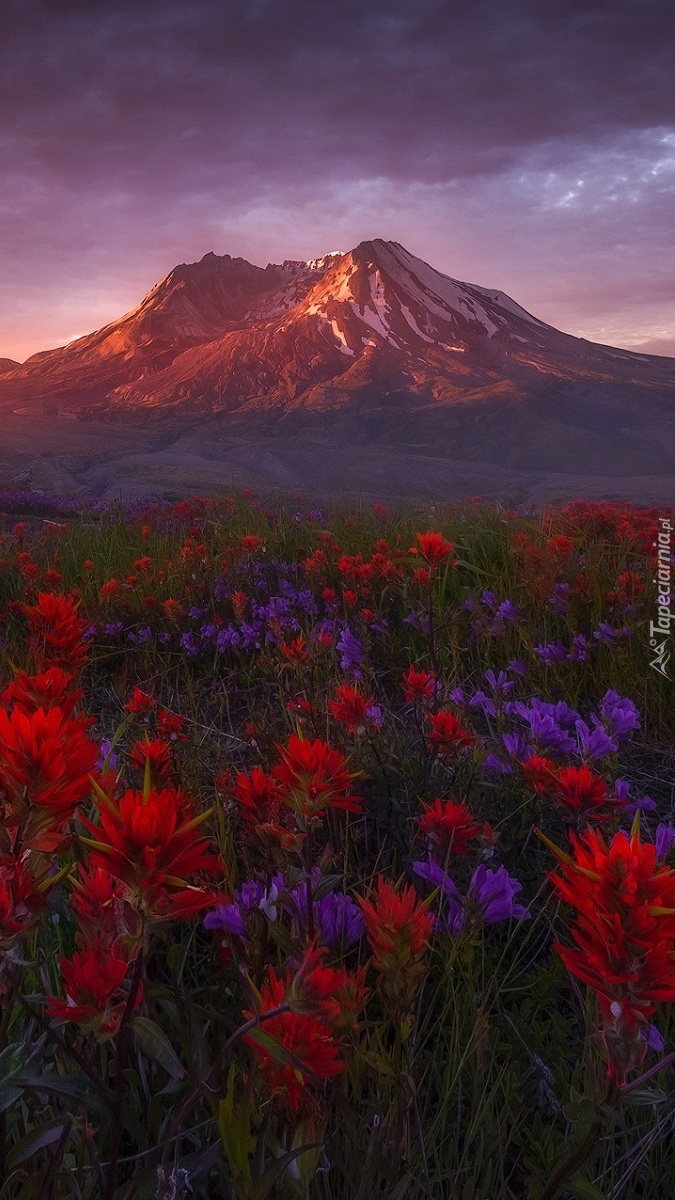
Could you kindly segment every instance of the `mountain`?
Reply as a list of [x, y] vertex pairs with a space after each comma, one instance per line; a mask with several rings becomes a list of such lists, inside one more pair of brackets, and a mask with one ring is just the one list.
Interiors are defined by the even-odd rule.
[[0, 358], [0, 375], [12, 371], [21, 366], [21, 364], [17, 361], [6, 357], [4, 358]]
[[367, 445], [382, 456], [468, 462], [513, 471], [601, 477], [672, 477], [675, 472], [675, 360], [614, 349], [564, 334], [531, 315], [503, 292], [458, 281], [438, 272], [397, 243], [374, 238], [345, 253], [333, 252], [315, 260], [255, 266], [242, 259], [206, 254], [198, 263], [177, 265], [134, 309], [119, 320], [62, 348], [44, 352], [0, 372], [0, 413], [132, 425], [171, 445], [205, 435], [212, 445], [232, 438], [257, 448], [271, 440], [276, 452], [292, 439], [305, 438], [343, 458]]

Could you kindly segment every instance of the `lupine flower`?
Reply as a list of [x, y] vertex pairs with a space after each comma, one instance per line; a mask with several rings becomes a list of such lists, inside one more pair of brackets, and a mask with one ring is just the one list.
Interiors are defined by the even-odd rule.
[[664, 863], [666, 858], [675, 842], [675, 827], [666, 825], [660, 822], [656, 829], [655, 838], [656, 859], [659, 864]]
[[[96, 937], [82, 952], [74, 954], [72, 960], [61, 956], [60, 964], [66, 997], [64, 1001], [50, 995], [46, 999], [48, 1011], [52, 1016], [76, 1023], [87, 1032], [95, 1032], [102, 1040], [112, 1035], [118, 1027], [129, 999], [128, 988], [123, 987], [130, 964], [111, 947], [103, 943]], [[138, 988], [134, 1004], [139, 1005], [142, 998], [142, 989]]]
[[634, 731], [640, 729], [640, 718], [638, 710], [632, 701], [627, 698], [621, 698], [616, 691], [608, 690], [603, 698], [600, 711], [603, 718], [608, 724], [611, 733], [617, 742], [622, 742]]
[[592, 730], [583, 720], [578, 720], [575, 724], [579, 749], [580, 754], [591, 759], [602, 759], [616, 752], [618, 748], [616, 741], [611, 739], [602, 725], [596, 724]]
[[505, 867], [501, 866], [494, 872], [481, 863], [473, 874], [466, 898], [475, 908], [485, 924], [492, 924], [511, 919], [529, 919], [530, 915], [526, 908], [514, 902], [515, 895], [522, 890], [522, 885], [515, 879], [509, 876]]
[[[313, 926], [317, 933], [319, 942], [331, 949], [336, 949], [343, 941], [346, 948], [352, 945], [361, 937], [363, 930], [363, 918], [359, 906], [348, 896], [340, 892], [332, 892], [312, 901]], [[308, 884], [305, 882], [288, 893], [289, 907], [305, 930], [309, 927], [309, 913], [308, 909], [309, 891]], [[318, 875], [313, 881], [312, 890], [313, 894], [319, 879]]]
[[362, 677], [361, 665], [364, 658], [364, 652], [362, 644], [356, 636], [345, 626], [336, 647], [341, 654], [341, 668], [350, 672], [358, 678]]
[[437, 928], [443, 928], [454, 934], [460, 933], [466, 926], [472, 914], [484, 924], [492, 924], [511, 919], [529, 919], [530, 915], [526, 908], [515, 903], [515, 895], [522, 890], [522, 885], [515, 879], [511, 878], [503, 865], [494, 872], [481, 863], [474, 871], [465, 897], [462, 897], [455, 883], [437, 863], [430, 860], [426, 862], [413, 862], [412, 867], [414, 872], [440, 890], [443, 896], [443, 912], [436, 922]]
[[450, 755], [471, 747], [476, 743], [476, 737], [464, 727], [458, 718], [450, 710], [440, 710], [437, 714], [429, 713], [428, 720], [431, 730], [429, 737], [429, 742], [436, 746], [441, 754]]
[[[312, 1104], [308, 1086], [315, 1081], [334, 1077], [344, 1071], [344, 1062], [340, 1059], [339, 1047], [327, 1022], [315, 1015], [289, 1011], [283, 1011], [267, 1019], [260, 1028], [279, 1046], [282, 1053], [277, 1056], [255, 1039], [255, 1031], [243, 1038], [253, 1049], [263, 1081], [265, 1096], [282, 1106], [296, 1112]], [[277, 977], [271, 965], [268, 970], [269, 976], [261, 991], [261, 1002], [258, 1015], [264, 1015], [288, 1002], [285, 981]], [[247, 1020], [256, 1015], [250, 1009], [242, 1013]], [[294, 1056], [284, 1062], [284, 1053]]]
[[534, 652], [546, 666], [565, 661], [567, 657], [567, 648], [563, 642], [559, 640], [544, 645], [534, 646]]

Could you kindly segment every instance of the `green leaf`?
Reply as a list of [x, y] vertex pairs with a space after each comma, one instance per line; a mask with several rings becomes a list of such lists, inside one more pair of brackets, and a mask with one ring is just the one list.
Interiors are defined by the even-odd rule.
[[137, 1015], [132, 1018], [131, 1025], [137, 1045], [141, 1051], [153, 1060], [159, 1062], [173, 1079], [181, 1079], [185, 1077], [185, 1070], [166, 1035], [156, 1022], [149, 1018]]
[[[91, 1086], [84, 1075], [59, 1076], [55, 1075], [20, 1075], [13, 1082], [13, 1086], [18, 1089], [53, 1093], [76, 1100], [89, 1110], [107, 1112], [110, 1105], [106, 1103], [104, 1097]], [[112, 1102], [112, 1093], [108, 1100]]]
[[27, 1161], [37, 1152], [58, 1141], [62, 1136], [64, 1132], [72, 1123], [70, 1118], [58, 1118], [33, 1130], [23, 1137], [12, 1149], [7, 1157], [7, 1169], [10, 1170]]
[[607, 1200], [606, 1193], [601, 1191], [585, 1177], [577, 1175], [568, 1182], [567, 1186], [574, 1196], [580, 1200]]
[[307, 1144], [290, 1151], [273, 1162], [263, 1173], [256, 1182], [252, 1195], [252, 1200], [265, 1200], [270, 1193], [281, 1176], [290, 1164], [303, 1154], [317, 1148], [317, 1144]]
[[662, 1103], [668, 1099], [667, 1095], [662, 1089], [654, 1088], [644, 1088], [631, 1091], [624, 1096], [624, 1103], [641, 1106], [655, 1106]]

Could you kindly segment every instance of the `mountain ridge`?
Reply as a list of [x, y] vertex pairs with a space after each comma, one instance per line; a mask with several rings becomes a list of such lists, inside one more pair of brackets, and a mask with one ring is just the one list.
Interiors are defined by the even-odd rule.
[[396, 242], [377, 238], [308, 261], [288, 259], [261, 267], [228, 255], [205, 254], [198, 262], [178, 264], [124, 316], [64, 347], [41, 353], [0, 373], [0, 413], [52, 418], [61, 431], [64, 419], [161, 429], [166, 444], [202, 427], [216, 446], [232, 437], [256, 446], [300, 437], [312, 439], [345, 457], [358, 446], [371, 446], [390, 458], [394, 474], [397, 458], [460, 461], [518, 471], [667, 477], [675, 474], [675, 359], [637, 354], [573, 337], [538, 319], [503, 291], [459, 281], [441, 273]]

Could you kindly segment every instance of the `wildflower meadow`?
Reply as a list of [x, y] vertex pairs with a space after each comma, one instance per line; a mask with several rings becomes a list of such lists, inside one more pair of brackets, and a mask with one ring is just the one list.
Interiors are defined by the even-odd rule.
[[211, 500], [99, 505], [7, 491], [0, 499], [0, 1200], [621, 1200], [665, 1200], [675, 1181], [675, 762], [672, 682], [650, 664], [649, 623], [657, 609], [654, 542], [668, 513], [600, 502], [521, 512], [476, 500], [428, 509], [310, 508], [299, 498], [269, 503], [242, 491]]

